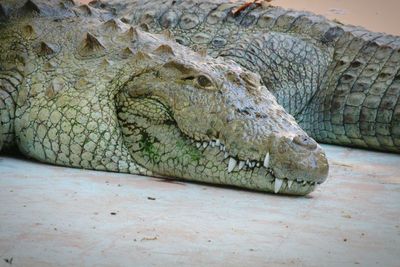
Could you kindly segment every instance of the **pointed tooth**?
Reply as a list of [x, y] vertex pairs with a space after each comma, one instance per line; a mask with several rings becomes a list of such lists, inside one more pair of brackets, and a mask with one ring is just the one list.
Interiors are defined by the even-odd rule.
[[239, 171], [240, 170], [244, 167], [245, 163], [244, 161], [240, 161], [238, 167]]
[[298, 178], [297, 177], [297, 182], [299, 182], [299, 183], [303, 181], [302, 179]]
[[256, 164], [257, 167], [260, 167], [260, 163], [258, 161]]
[[275, 179], [274, 189], [274, 193], [278, 193], [282, 186], [283, 182], [283, 180], [278, 178]]
[[210, 147], [215, 147], [215, 142], [214, 141], [211, 141], [208, 143], [212, 146]]
[[201, 143], [200, 142], [196, 142], [196, 147], [199, 148], [201, 147]]
[[229, 155], [226, 151], [224, 154], [224, 159], [228, 158], [229, 156]]
[[253, 161], [252, 163], [251, 161], [251, 167], [254, 168], [256, 164], [257, 163]]
[[288, 180], [288, 188], [290, 189], [293, 183], [293, 180]]
[[250, 161], [248, 160], [246, 160], [246, 166], [247, 164], [250, 168]]
[[307, 184], [307, 181], [303, 181], [302, 186], [303, 184], [303, 186]]
[[220, 140], [218, 138], [215, 142], [216, 145], [219, 146], [220, 146]]
[[266, 169], [267, 168], [269, 167], [269, 163], [270, 157], [269, 153], [267, 153], [264, 160], [263, 165]]
[[229, 160], [228, 167], [228, 173], [230, 173], [235, 167], [237, 163], [237, 162], [234, 158], [230, 158]]
[[203, 142], [203, 148], [206, 148], [208, 146], [208, 142]]

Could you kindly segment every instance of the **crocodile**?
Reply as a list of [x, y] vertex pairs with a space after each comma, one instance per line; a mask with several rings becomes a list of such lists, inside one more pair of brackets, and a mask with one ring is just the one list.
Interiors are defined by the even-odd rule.
[[114, 12], [86, 5], [78, 5], [69, 0], [38, 1], [30, 0], [24, 2], [3, 2], [0, 9], [0, 150], [12, 149], [16, 146], [23, 155], [43, 162], [70, 167], [164, 177], [232, 186], [266, 192], [297, 195], [306, 195], [327, 179], [329, 166], [323, 149], [301, 129], [292, 115], [288, 114], [261, 82], [261, 76], [244, 68], [234, 61], [222, 58], [215, 58], [177, 43], [169, 30], [159, 34], [147, 33], [145, 25], [133, 25], [116, 18]]
[[278, 102], [294, 117], [302, 128], [318, 142], [400, 153], [400, 38], [392, 35], [371, 32], [363, 28], [345, 25], [305, 11], [298, 11], [276, 7], [261, 1], [249, 2], [222, 0], [160, 0], [144, 1], [111, 0], [102, 2], [96, 0], [91, 2], [91, 6], [100, 6], [104, 9], [111, 10], [122, 19], [131, 23], [147, 25], [150, 31], [157, 32], [168, 29], [174, 34], [176, 41], [195, 50], [205, 50], [213, 57], [222, 57], [233, 60], [248, 70], [258, 73], [262, 78], [263, 85], [276, 97]]

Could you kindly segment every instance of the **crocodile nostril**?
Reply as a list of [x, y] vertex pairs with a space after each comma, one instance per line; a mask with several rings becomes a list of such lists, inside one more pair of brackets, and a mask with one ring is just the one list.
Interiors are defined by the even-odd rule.
[[293, 142], [297, 144], [298, 145], [305, 147], [311, 150], [315, 149], [317, 147], [317, 143], [311, 138], [305, 135], [298, 135], [293, 138]]

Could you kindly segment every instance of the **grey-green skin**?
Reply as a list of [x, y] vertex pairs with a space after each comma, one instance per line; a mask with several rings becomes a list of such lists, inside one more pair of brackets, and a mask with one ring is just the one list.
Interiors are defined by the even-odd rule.
[[[159, 32], [164, 29], [170, 29], [174, 34], [178, 42], [196, 49], [207, 49], [210, 55], [214, 57], [220, 56], [234, 60], [244, 67], [261, 75], [264, 84], [276, 97], [278, 101], [297, 121], [310, 136], [320, 142], [359, 147], [400, 153], [400, 37], [371, 32], [359, 27], [347, 26], [308, 12], [289, 10], [277, 7], [252, 5], [235, 16], [231, 12], [244, 3], [225, 0], [155, 0], [151, 1], [141, 0], [132, 1], [120, 0], [109, 0], [104, 7], [112, 10], [129, 22], [147, 24], [151, 31]], [[92, 5], [98, 5], [99, 1], [94, 1]]]
[[233, 62], [199, 54], [171, 40], [169, 31], [162, 35], [153, 35], [115, 19], [108, 19], [113, 15], [93, 7], [75, 5], [70, 0], [46, 2], [29, 1], [25, 4], [0, 6], [3, 13], [0, 24], [0, 150], [17, 145], [22, 154], [44, 162], [72, 167], [168, 177], [227, 185], [268, 192], [301, 195], [307, 194], [327, 178], [328, 164], [324, 153], [318, 144], [306, 134], [261, 83], [260, 77]]

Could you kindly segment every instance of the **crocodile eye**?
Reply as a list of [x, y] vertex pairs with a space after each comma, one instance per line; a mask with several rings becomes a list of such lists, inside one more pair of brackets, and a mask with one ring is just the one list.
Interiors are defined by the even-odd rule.
[[212, 82], [211, 82], [210, 78], [206, 77], [208, 76], [203, 75], [199, 75], [197, 78], [197, 83], [202, 87], [208, 87], [212, 86]]

